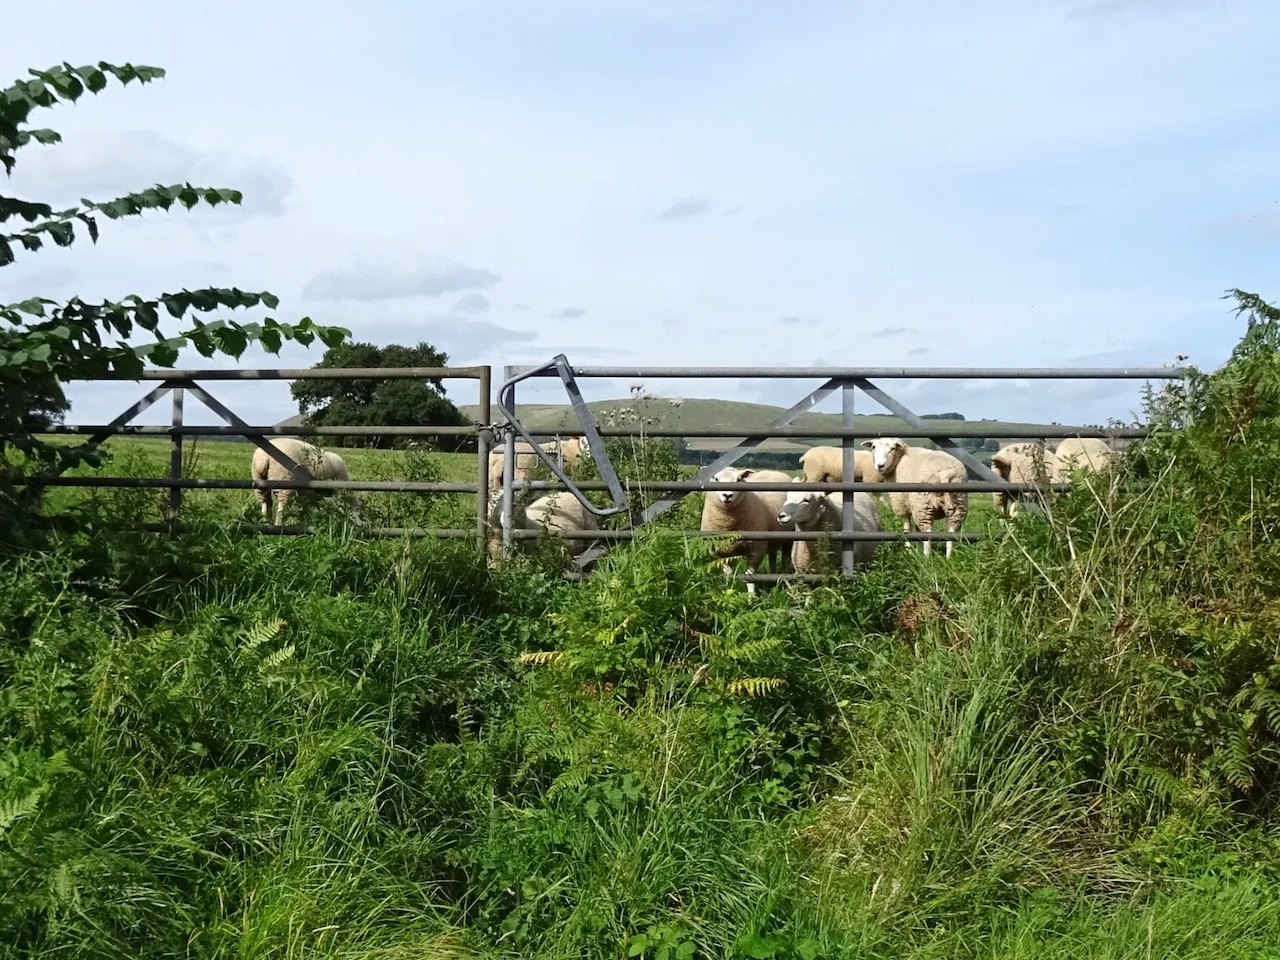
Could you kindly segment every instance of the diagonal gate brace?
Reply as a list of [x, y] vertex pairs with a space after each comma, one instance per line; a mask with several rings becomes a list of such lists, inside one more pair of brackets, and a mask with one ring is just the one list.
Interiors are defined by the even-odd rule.
[[[827, 381], [766, 425], [768, 429], [788, 426], [841, 387], [841, 381], [833, 379]], [[760, 437], [747, 439], [698, 471], [691, 480], [698, 482], [710, 480], [721, 470], [748, 454], [766, 438]], [[675, 492], [656, 501], [642, 512], [639, 523], [629, 526], [641, 526], [670, 510], [681, 500], [688, 496], [689, 492]], [[609, 549], [610, 545], [592, 546], [577, 558], [576, 563], [582, 569]]]

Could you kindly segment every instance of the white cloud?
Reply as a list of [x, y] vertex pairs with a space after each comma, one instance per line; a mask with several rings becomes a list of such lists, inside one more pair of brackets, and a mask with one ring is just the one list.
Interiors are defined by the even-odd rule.
[[348, 268], [324, 271], [307, 282], [302, 289], [302, 298], [310, 300], [356, 300], [365, 301], [437, 295], [465, 290], [489, 288], [497, 284], [501, 277], [488, 270], [448, 261], [406, 269], [398, 269], [363, 261]]
[[[294, 187], [292, 177], [281, 167], [264, 159], [224, 151], [204, 152], [190, 148], [150, 129], [127, 131], [88, 131], [69, 137], [57, 147], [31, 149], [20, 153], [13, 177], [14, 189], [57, 206], [75, 204], [83, 197], [103, 201], [153, 186], [189, 183], [199, 187], [232, 188], [242, 191], [243, 199], [239, 205], [206, 210], [198, 207], [195, 215], [237, 219], [253, 215], [280, 216], [286, 211], [286, 199]], [[96, 104], [88, 103], [83, 109], [92, 110]]]

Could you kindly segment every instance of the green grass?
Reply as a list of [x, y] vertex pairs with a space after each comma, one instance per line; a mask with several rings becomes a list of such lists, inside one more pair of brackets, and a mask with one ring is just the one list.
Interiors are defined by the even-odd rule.
[[[1038, 516], [999, 526], [975, 496], [975, 521], [994, 535], [945, 559], [887, 543], [858, 578], [761, 590], [755, 598], [720, 573], [709, 543], [653, 536], [613, 552], [586, 583], [565, 583], [548, 552], [491, 571], [467, 542], [368, 541], [319, 508], [314, 537], [260, 537], [228, 521], [254, 510], [247, 492], [191, 499], [191, 526], [175, 537], [129, 530], [159, 508], [154, 490], [51, 497], [0, 560], [0, 957], [104, 957], [971, 958], [1277, 958], [1280, 944], [1280, 537], [1280, 319], [1251, 332], [1223, 371], [1152, 400], [1153, 437]], [[352, 475], [469, 476], [469, 458], [352, 451]], [[658, 478], [679, 472], [660, 447], [613, 445], [621, 472]], [[121, 441], [107, 470], [165, 472], [166, 444]], [[201, 475], [243, 476], [249, 447], [214, 443], [196, 449]], [[446, 499], [407, 498], [369, 509], [433, 520], [459, 508]]]

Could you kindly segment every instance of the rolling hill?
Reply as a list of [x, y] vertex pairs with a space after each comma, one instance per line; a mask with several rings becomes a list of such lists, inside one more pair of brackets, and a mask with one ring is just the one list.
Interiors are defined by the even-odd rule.
[[[780, 416], [785, 409], [774, 405], [715, 399], [687, 398], [676, 402], [661, 397], [639, 402], [628, 399], [598, 401], [587, 404], [601, 425], [632, 425], [640, 419], [655, 427], [681, 428], [692, 432], [701, 429], [759, 429]], [[576, 418], [568, 404], [518, 404], [518, 413], [524, 426], [535, 434], [553, 435], [558, 431], [576, 426]], [[872, 432], [892, 432], [905, 426], [898, 417], [887, 415], [857, 415], [854, 426]], [[797, 428], [834, 429], [841, 427], [840, 414], [807, 412], [794, 422]], [[775, 439], [763, 442], [758, 449], [765, 451], [801, 451], [816, 443], [830, 443], [830, 440], [815, 440], [811, 443], [803, 440]], [[727, 438], [692, 438], [689, 442], [690, 449], [719, 450], [734, 446], [737, 441]], [[990, 425], [990, 437], [1000, 439], [1002, 428], [1010, 426], [1026, 427], [1034, 424], [990, 420], [964, 422]], [[467, 418], [477, 417], [478, 409], [474, 404], [458, 407]]]

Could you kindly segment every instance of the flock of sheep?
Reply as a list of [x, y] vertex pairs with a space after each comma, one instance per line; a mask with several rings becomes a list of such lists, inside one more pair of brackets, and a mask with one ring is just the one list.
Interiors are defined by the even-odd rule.
[[[786, 540], [751, 540], [748, 532], [771, 531], [840, 531], [843, 501], [841, 493], [752, 491], [706, 492], [701, 527], [703, 531], [743, 532], [743, 538], [723, 554], [745, 556], [749, 573], [757, 572], [768, 554], [772, 571], [781, 571]], [[967, 469], [957, 458], [941, 450], [910, 446], [898, 437], [863, 441], [864, 450], [854, 451], [854, 482], [961, 484], [967, 480]], [[1014, 443], [1001, 448], [992, 458], [992, 468], [1004, 481], [1041, 484], [1065, 482], [1074, 468], [1097, 472], [1108, 466], [1115, 453], [1099, 439], [1068, 438], [1052, 452], [1039, 443]], [[938, 520], [945, 520], [948, 533], [959, 532], [968, 513], [968, 493], [961, 490], [954, 492], [889, 492], [889, 504], [905, 530], [931, 531]], [[835, 447], [814, 447], [800, 457], [804, 482], [843, 482], [843, 450]], [[791, 566], [797, 573], [824, 572], [834, 564], [839, 547], [828, 541], [796, 540], [790, 547]], [[874, 495], [860, 492], [853, 494], [853, 531], [869, 532], [882, 530]], [[756, 482], [785, 483], [794, 479], [782, 471], [725, 468], [714, 476], [716, 482]], [[877, 540], [854, 541], [854, 563], [865, 564], [873, 558]], [[1018, 506], [1003, 493], [992, 494], [1000, 513], [1011, 516]], [[923, 541], [923, 554], [931, 553], [931, 542]], [[946, 556], [951, 557], [954, 540], [946, 543]]]
[[[730, 557], [744, 556], [749, 573], [758, 572], [767, 555], [774, 573], [789, 567], [799, 573], [822, 573], [834, 567], [840, 547], [826, 540], [751, 539], [750, 532], [833, 531], [842, 529], [843, 498], [839, 492], [734, 490], [704, 493], [701, 531], [745, 534], [720, 552], [727, 571]], [[941, 450], [911, 446], [896, 437], [864, 441], [854, 457], [854, 482], [963, 484], [968, 470], [958, 459]], [[1103, 440], [1068, 438], [1051, 451], [1039, 443], [1021, 442], [1005, 446], [992, 457], [992, 469], [1007, 482], [1043, 484], [1065, 482], [1073, 468], [1100, 472], [1115, 454]], [[595, 518], [570, 492], [560, 491], [533, 498], [530, 488], [521, 488], [513, 504], [512, 528], [556, 532], [599, 529]], [[941, 519], [952, 534], [961, 530], [969, 509], [966, 491], [948, 492], [890, 492], [887, 500], [905, 530], [929, 531]], [[836, 447], [814, 447], [800, 457], [803, 479], [778, 471], [725, 467], [712, 479], [721, 483], [842, 482], [843, 451]], [[348, 471], [340, 456], [296, 439], [280, 438], [270, 442], [301, 467], [304, 474], [318, 480], [347, 480]], [[500, 449], [489, 454], [488, 514], [491, 558], [499, 556], [504, 452]], [[853, 493], [853, 530], [873, 533], [882, 529], [875, 495]], [[290, 471], [259, 448], [251, 460], [254, 480], [291, 480]], [[590, 454], [581, 439], [541, 445], [569, 469]], [[264, 519], [270, 519], [270, 504], [275, 496], [275, 523], [279, 525], [293, 490], [255, 490]], [[527, 480], [540, 459], [530, 446], [521, 442], [517, 447], [514, 479]], [[853, 547], [855, 565], [872, 560], [878, 540], [858, 540]], [[1001, 514], [1012, 515], [1019, 505], [1000, 492], [992, 495]], [[569, 540], [567, 553], [574, 558], [587, 549], [588, 540]], [[945, 555], [951, 557], [954, 541], [948, 540]], [[930, 541], [924, 540], [923, 552], [930, 554]]]

